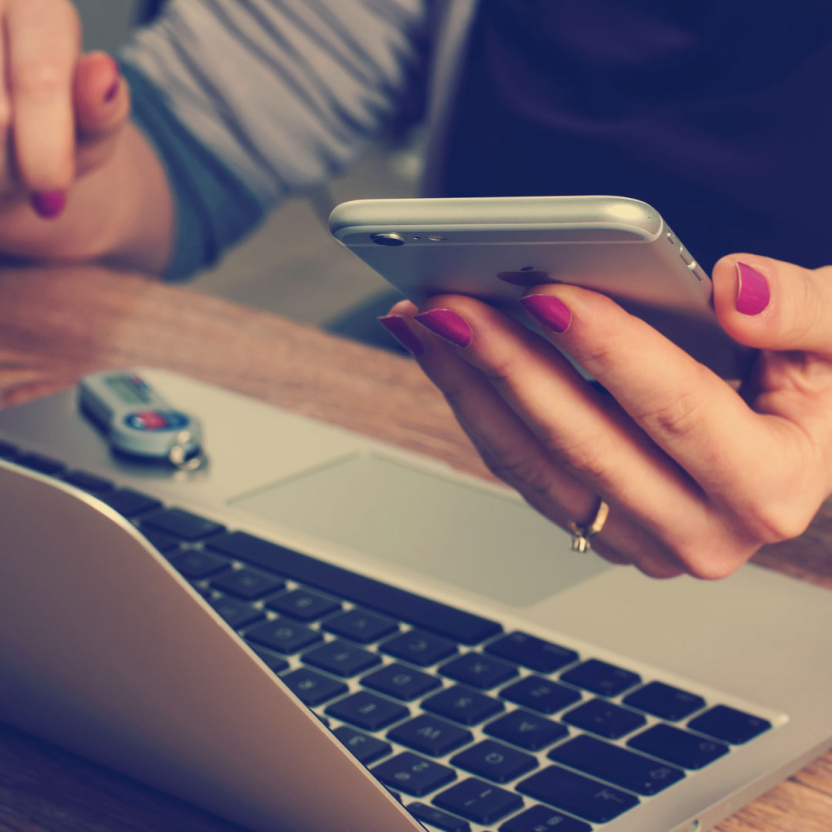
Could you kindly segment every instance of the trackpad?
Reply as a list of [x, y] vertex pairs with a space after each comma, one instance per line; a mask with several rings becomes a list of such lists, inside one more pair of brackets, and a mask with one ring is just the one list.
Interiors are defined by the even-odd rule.
[[567, 535], [524, 504], [491, 491], [379, 455], [355, 455], [231, 500], [229, 504], [302, 532], [455, 585], [509, 605], [527, 606], [611, 568], [601, 558], [570, 552]]

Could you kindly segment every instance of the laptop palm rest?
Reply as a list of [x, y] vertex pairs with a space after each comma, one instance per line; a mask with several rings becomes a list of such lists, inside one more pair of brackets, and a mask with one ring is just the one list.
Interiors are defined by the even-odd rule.
[[[612, 568], [600, 558], [580, 558], [569, 550], [565, 533], [513, 497], [392, 458], [376, 453], [345, 456], [286, 480], [268, 485], [229, 501], [233, 507], [361, 553], [511, 606], [526, 607]], [[512, 580], [506, 580], [507, 556], [512, 560]]]

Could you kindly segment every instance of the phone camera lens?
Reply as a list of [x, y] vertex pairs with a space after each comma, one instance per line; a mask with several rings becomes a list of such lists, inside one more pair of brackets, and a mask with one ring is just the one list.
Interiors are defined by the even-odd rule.
[[394, 247], [400, 246], [406, 244], [406, 239], [401, 235], [393, 233], [380, 233], [371, 235], [371, 240], [376, 244], [385, 246]]

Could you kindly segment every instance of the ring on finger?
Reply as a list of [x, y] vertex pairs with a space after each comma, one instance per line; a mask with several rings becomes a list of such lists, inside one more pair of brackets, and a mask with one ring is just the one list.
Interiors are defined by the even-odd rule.
[[591, 548], [591, 538], [601, 532], [607, 519], [609, 512], [609, 506], [603, 499], [599, 498], [593, 519], [587, 525], [580, 525], [573, 521], [569, 521], [569, 529], [572, 535], [571, 544], [572, 551], [585, 552]]

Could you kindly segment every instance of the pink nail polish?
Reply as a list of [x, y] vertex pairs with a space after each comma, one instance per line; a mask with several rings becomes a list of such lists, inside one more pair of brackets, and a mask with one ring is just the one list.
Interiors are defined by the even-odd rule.
[[462, 317], [450, 309], [434, 309], [415, 316], [416, 320], [428, 329], [458, 347], [467, 347], [472, 341], [472, 330]]
[[736, 308], [740, 313], [748, 315], [758, 315], [768, 306], [770, 299], [770, 291], [768, 282], [764, 275], [749, 265], [742, 263], [737, 263], [738, 284], [736, 304]]
[[540, 294], [538, 295], [530, 295], [522, 298], [518, 301], [526, 311], [546, 327], [557, 333], [563, 333], [569, 328], [571, 321], [571, 316], [568, 308], [558, 297]]
[[63, 212], [66, 206], [67, 199], [65, 191], [35, 192], [31, 198], [31, 203], [35, 211], [44, 219], [55, 219]]
[[424, 345], [406, 323], [403, 317], [398, 315], [389, 315], [378, 318], [379, 323], [404, 347], [417, 357], [424, 353]]
[[106, 92], [104, 98], [105, 103], [110, 103], [115, 100], [118, 94], [121, 84], [121, 80], [119, 76], [113, 83]]

